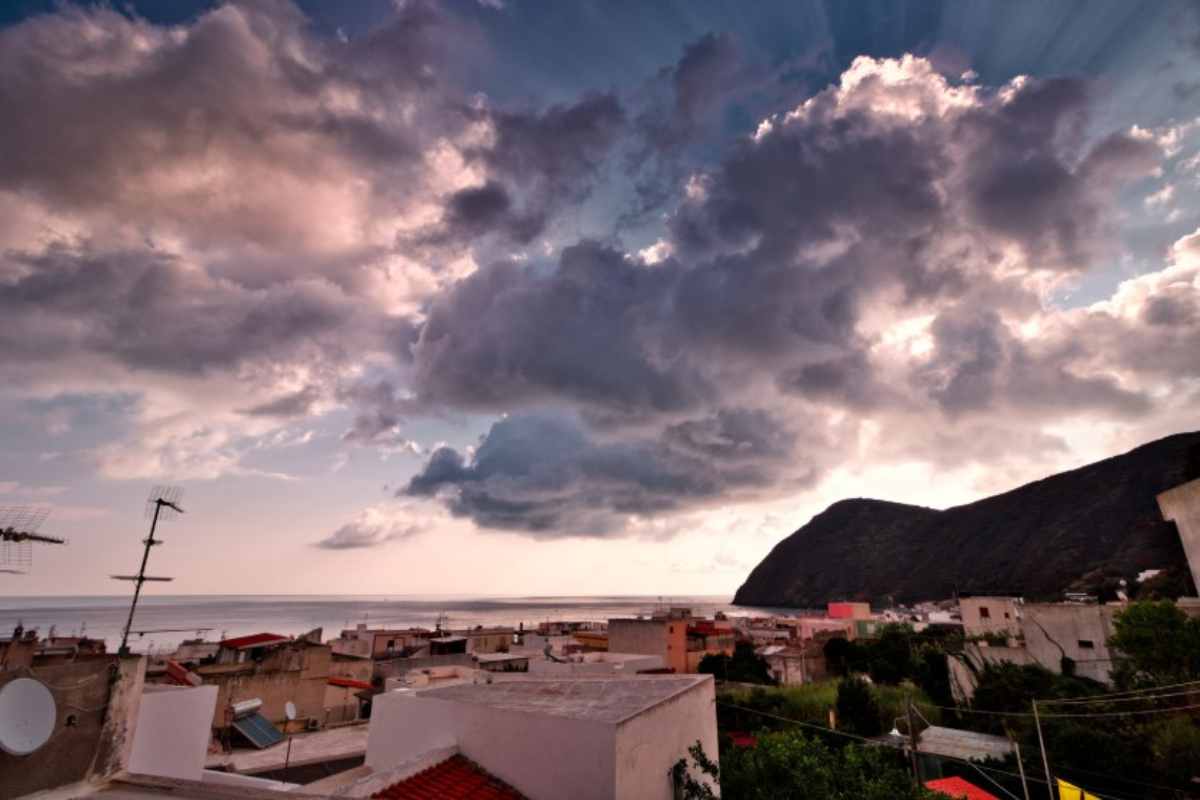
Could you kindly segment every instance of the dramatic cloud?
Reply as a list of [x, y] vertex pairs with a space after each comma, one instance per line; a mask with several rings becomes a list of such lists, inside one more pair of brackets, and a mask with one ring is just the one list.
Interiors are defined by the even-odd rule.
[[401, 493], [411, 497], [444, 496], [452, 514], [469, 517], [480, 527], [520, 530], [541, 539], [569, 536], [607, 536], [623, 534], [629, 517], [657, 515], [697, 504], [731, 501], [773, 484], [782, 470], [780, 461], [788, 457], [794, 436], [762, 411], [726, 410], [713, 417], [684, 422], [667, 430], [661, 439], [603, 439], [589, 433], [578, 418], [555, 413], [529, 413], [506, 418], [494, 424], [470, 459], [452, 448], [440, 448]]
[[[105, 478], [264, 476], [281, 479], [401, 452], [421, 460], [416, 475], [401, 474], [404, 510], [375, 506], [319, 543], [325, 549], [361, 548], [413, 536], [425, 511], [536, 537], [669, 536], [683, 521], [741, 504], [781, 503], [860, 468], [925, 463], [948, 471], [988, 463], [996, 474], [1069, 452], [1074, 432], [1105, 425], [1126, 435], [1200, 423], [1191, 405], [1200, 375], [1200, 233], [1185, 236], [1198, 126], [1189, 119], [1107, 129], [1101, 84], [1075, 77], [1014, 79], [996, 87], [942, 74], [930, 59], [857, 57], [830, 85], [814, 89], [802, 60], [768, 61], [728, 34], [700, 35], [624, 90], [567, 80], [543, 101], [534, 86], [487, 98], [476, 85], [489, 57], [481, 17], [422, 2], [401, 2], [385, 20], [353, 36], [326, 35], [292, 4], [280, 1], [220, 4], [179, 25], [159, 25], [110, 8], [65, 6], [0, 30], [0, 380], [50, 407], [62, 396], [114, 399], [91, 431], [48, 414], [41, 425], [55, 452]], [[1130, 258], [1120, 233], [1128, 214], [1160, 215], [1155, 264]], [[326, 448], [308, 464], [296, 454], [316, 442]]]

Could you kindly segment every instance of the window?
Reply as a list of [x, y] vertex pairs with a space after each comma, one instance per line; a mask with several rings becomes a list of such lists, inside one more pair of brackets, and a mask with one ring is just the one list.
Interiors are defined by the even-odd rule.
[[674, 630], [674, 628], [673, 626], [669, 626], [668, 631], [669, 633], [673, 634]]
[[1009, 612], [1005, 611], [1007, 612], [1004, 612], [1004, 617], [1006, 620], [1011, 618]]
[[1081, 649], [1094, 649], [1094, 642], [1091, 640], [1084, 640], [1080, 639], [1082, 640], [1078, 640], [1078, 647]]
[[979, 611], [981, 619], [990, 619], [990, 610], [986, 607], [980, 607]]

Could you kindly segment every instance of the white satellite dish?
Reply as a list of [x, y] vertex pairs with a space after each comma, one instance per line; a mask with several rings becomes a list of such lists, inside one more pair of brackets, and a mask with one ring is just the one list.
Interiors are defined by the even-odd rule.
[[297, 710], [295, 705], [292, 701], [288, 701], [285, 705], [285, 715], [288, 721], [296, 720]]
[[39, 681], [29, 678], [18, 678], [0, 687], [0, 749], [11, 755], [22, 756], [33, 753], [43, 746], [54, 732], [57, 716], [56, 705], [50, 690]]

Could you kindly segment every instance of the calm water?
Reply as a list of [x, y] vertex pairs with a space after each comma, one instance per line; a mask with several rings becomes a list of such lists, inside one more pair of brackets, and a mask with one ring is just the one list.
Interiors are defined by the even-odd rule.
[[[440, 616], [451, 627], [490, 625], [535, 626], [538, 622], [560, 620], [597, 620], [647, 613], [662, 605], [687, 606], [703, 616], [722, 610], [734, 615], [758, 613], [759, 609], [730, 606], [728, 596], [675, 597], [633, 596], [527, 597], [332, 596], [262, 595], [150, 596], [141, 598], [132, 630], [181, 629], [132, 637], [131, 646], [138, 651], [173, 649], [182, 639], [195, 637], [202, 628], [211, 629], [199, 635], [211, 639], [265, 631], [288, 635], [299, 634], [320, 626], [328, 639], [342, 629], [363, 621], [373, 626], [419, 626], [432, 628]], [[105, 639], [111, 651], [116, 649], [128, 612], [130, 596], [64, 596], [60, 597], [0, 597], [0, 635], [7, 636], [19, 621], [27, 628], [37, 628], [44, 637], [53, 625], [60, 636], [85, 630], [88, 636]]]

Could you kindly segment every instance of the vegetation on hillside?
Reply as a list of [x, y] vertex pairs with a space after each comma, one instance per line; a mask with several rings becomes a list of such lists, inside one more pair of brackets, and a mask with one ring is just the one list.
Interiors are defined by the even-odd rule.
[[[1081, 676], [1056, 674], [1036, 665], [997, 664], [981, 667], [971, 706], [955, 709], [944, 663], [961, 649], [961, 639], [916, 634], [907, 626], [885, 626], [874, 640], [833, 640], [826, 646], [831, 668], [843, 678], [795, 687], [725, 687], [718, 696], [718, 726], [721, 733], [721, 782], [724, 798], [766, 797], [752, 792], [756, 780], [781, 780], [779, 797], [814, 798], [799, 776], [805, 771], [852, 770], [860, 758], [884, 760], [872, 766], [905, 772], [894, 751], [876, 747], [877, 755], [844, 753], [858, 747], [853, 736], [875, 736], [895, 726], [907, 732], [906, 710], [912, 702], [914, 719], [1008, 737], [1020, 744], [1024, 770], [1036, 792], [1045, 777], [1032, 701], [1038, 700], [1042, 734], [1052, 774], [1104, 795], [1116, 797], [1178, 798], [1194, 793], [1193, 777], [1200, 776], [1200, 711], [1189, 706], [1200, 706], [1200, 620], [1191, 619], [1170, 602], [1133, 602], [1116, 618], [1110, 646], [1119, 652], [1113, 689]], [[1016, 796], [1023, 796], [1015, 760], [989, 764], [988, 775]], [[755, 748], [731, 747], [730, 732], [750, 733], [758, 737]], [[978, 780], [975, 768], [947, 761], [944, 772]], [[888, 785], [897, 797], [913, 797], [911, 779]], [[852, 776], [846, 783], [862, 796], [878, 796]], [[818, 790], [842, 794], [817, 781]], [[833, 710], [836, 732], [828, 730]]]
[[[1156, 494], [1188, 480], [1200, 458], [1200, 431], [1163, 438], [1122, 455], [1040, 480], [1009, 492], [943, 511], [870, 499], [843, 500], [831, 506], [783, 541], [753, 570], [735, 596], [735, 604], [816, 608], [831, 600], [893, 598], [900, 602], [951, 597], [956, 592], [997, 592], [1022, 595], [1031, 599], [1057, 599], [1066, 588], [1112, 594], [1123, 578], [1128, 589], [1144, 589], [1149, 597], [1171, 597], [1194, 593], [1174, 524], [1163, 521], [1155, 500]], [[1139, 587], [1134, 577], [1143, 569], [1166, 568], [1166, 572], [1147, 587]]]

